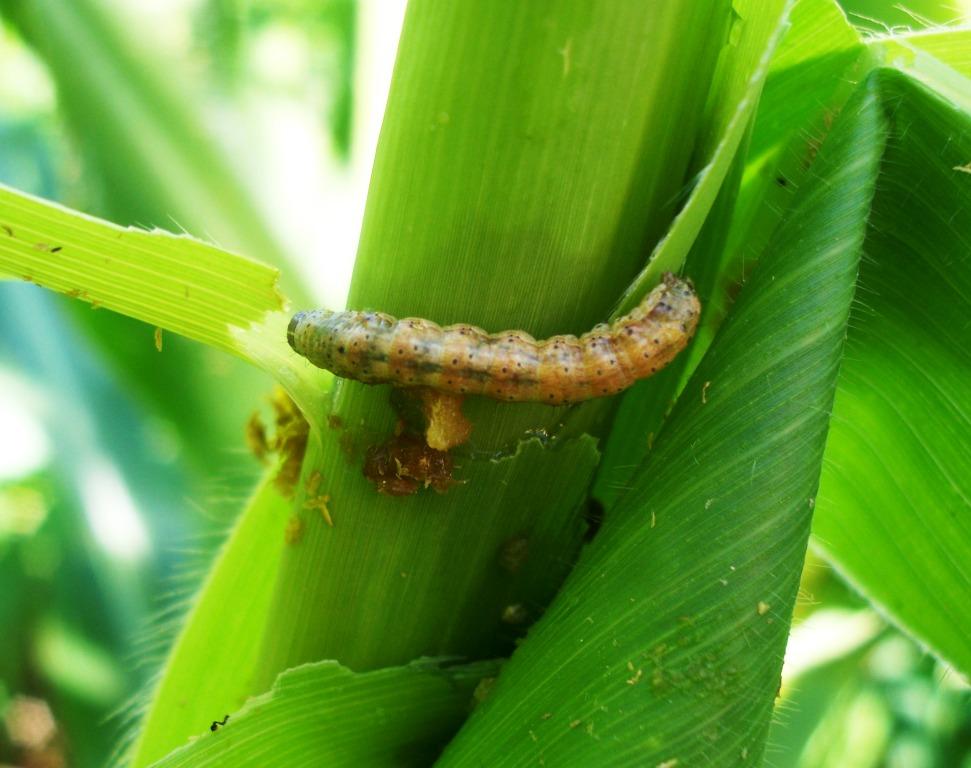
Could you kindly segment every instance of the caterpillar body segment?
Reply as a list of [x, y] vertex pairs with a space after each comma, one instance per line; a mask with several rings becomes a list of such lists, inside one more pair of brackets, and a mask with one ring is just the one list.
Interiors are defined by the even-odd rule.
[[397, 319], [378, 312], [312, 310], [295, 314], [288, 326], [288, 342], [296, 352], [337, 375], [370, 384], [387, 383], [400, 387], [423, 386], [460, 395], [480, 395], [504, 401], [532, 401], [558, 405], [620, 393], [636, 381], [663, 369], [688, 343], [696, 330], [701, 305], [690, 282], [668, 273], [635, 310], [610, 324], [600, 324], [581, 336], [561, 335], [538, 341], [523, 331], [514, 330], [491, 334], [473, 325], [459, 324], [442, 327], [431, 321], [417, 318]]

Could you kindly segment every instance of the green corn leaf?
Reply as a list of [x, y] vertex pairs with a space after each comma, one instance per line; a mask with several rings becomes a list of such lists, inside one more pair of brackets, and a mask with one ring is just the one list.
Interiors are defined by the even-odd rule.
[[[295, 516], [302, 522], [303, 538], [285, 551], [274, 607], [266, 629], [265, 658], [289, 657], [313, 643], [323, 658], [337, 658], [357, 670], [374, 666], [411, 648], [461, 648], [467, 658], [487, 658], [497, 650], [508, 653], [522, 630], [521, 625], [541, 612], [568, 570], [586, 527], [578, 513], [598, 459], [595, 440], [587, 436], [550, 446], [536, 438], [518, 443], [513, 454], [479, 461], [457, 459], [456, 484], [441, 495], [429, 491], [410, 498], [380, 496], [358, 468], [324, 474], [319, 493], [327, 493], [334, 528], [325, 525], [318, 510], [304, 505], [303, 484], [298, 492]], [[521, 566], [503, 567], [505, 547], [521, 542], [526, 554]], [[329, 456], [320, 457], [312, 440], [305, 461], [306, 467], [328, 466]], [[361, 635], [360, 627], [381, 627], [386, 622], [393, 626], [394, 644], [383, 630]], [[279, 630], [283, 626], [318, 627], [318, 633], [307, 635]], [[366, 501], [370, 517], [356, 511]], [[324, 451], [347, 451], [325, 443]], [[522, 614], [511, 621], [507, 608]], [[375, 517], [388, 524], [376, 526]]]
[[609, 434], [592, 495], [608, 509], [628, 486], [630, 475], [645, 455], [681, 385], [725, 315], [718, 308], [723, 296], [721, 255], [733, 218], [745, 157], [744, 151], [769, 66], [778, 56], [776, 52], [780, 37], [791, 38], [790, 5], [734, 4], [736, 15], [731, 45], [725, 48], [719, 70], [720, 80], [711, 93], [718, 95], [699, 155], [705, 160], [689, 199], [646, 265], [624, 295], [613, 316], [630, 310], [665, 270], [681, 271], [692, 279], [705, 307], [691, 348], [660, 374], [637, 384], [623, 396]]
[[952, 28], [935, 29], [885, 40], [879, 40], [874, 43], [877, 47], [886, 42], [893, 42], [929, 53], [938, 62], [951, 68], [964, 77], [971, 78], [971, 29], [965, 27], [956, 29]]
[[238, 710], [252, 693], [252, 670], [260, 666], [259, 650], [280, 558], [282, 538], [289, 505], [272, 483], [268, 474], [247, 504], [193, 603], [157, 683], [135, 741], [126, 751], [126, 764], [133, 768], [148, 765], [184, 743], [192, 734], [202, 732], [213, 719]]
[[[422, 0], [408, 7], [368, 198], [349, 306], [431, 318], [440, 323], [470, 321], [492, 331], [519, 326], [538, 336], [586, 329], [604, 318], [672, 218], [706, 108], [706, 89], [684, 89], [677, 82], [709, 83], [731, 26], [729, 5], [623, 4], [592, 14], [587, 3], [570, 1], [550, 5]], [[308, 532], [304, 545], [284, 555], [272, 637], [268, 633], [265, 688], [280, 670], [321, 658], [335, 658], [357, 670], [401, 664], [421, 655], [493, 656], [508, 650], [514, 635], [501, 620], [494, 554], [482, 545], [537, 530], [529, 561], [538, 571], [562, 576], [577, 551], [578, 535], [560, 539], [560, 531], [574, 532], [598, 455], [591, 442], [560, 436], [539, 446], [518, 447], [525, 433], [556, 434], [565, 411], [534, 404], [502, 405], [480, 398], [465, 402], [465, 412], [475, 426], [469, 447], [457, 452], [458, 478], [466, 482], [441, 496], [426, 492], [409, 498], [380, 498], [360, 474], [362, 453], [392, 435], [396, 417], [385, 389], [343, 380], [334, 390], [332, 401], [306, 416], [319, 425], [320, 453], [307, 455], [306, 472], [319, 471], [333, 500], [334, 531]], [[577, 409], [592, 431], [603, 430], [613, 404], [604, 400]], [[539, 526], [529, 507], [545, 500]], [[541, 611], [549, 591], [532, 608]]]
[[269, 266], [224, 251], [190, 237], [120, 227], [0, 186], [0, 272], [40, 285], [245, 357], [242, 343], [234, 336], [282, 308], [285, 301], [276, 289], [277, 271]]
[[677, 403], [651, 453], [551, 607], [503, 671], [492, 694], [447, 749], [439, 765], [672, 765], [757, 763], [762, 752], [802, 565], [866, 221], [884, 141], [884, 118], [872, 81], [868, 81], [845, 111], [818, 158], [814, 183], [801, 188], [799, 199]]
[[[571, 564], [561, 554], [575, 550], [586, 526], [578, 519], [565, 526], [556, 514], [564, 504], [575, 503], [587, 486], [598, 459], [593, 439], [579, 438], [549, 453], [537, 439], [521, 444], [514, 456], [476, 464], [463, 473], [462, 483], [449, 490], [470, 511], [481, 488], [493, 489], [491, 518], [472, 521], [467, 513], [446, 520], [442, 515], [403, 513], [398, 498], [378, 497], [358, 471], [324, 479], [319, 492], [326, 493], [334, 527], [328, 527], [318, 508], [306, 505], [307, 495], [299, 490], [291, 514], [284, 514], [288, 505], [268, 483], [246, 509], [195, 604], [162, 674], [134, 748], [132, 768], [147, 765], [192, 736], [212, 711], [235, 711], [247, 695], [258, 693], [269, 659], [303, 640], [278, 631], [282, 623], [299, 617], [279, 615], [279, 589], [287, 590], [288, 605], [305, 615], [334, 623], [337, 610], [316, 614], [318, 604], [344, 605], [368, 624], [385, 620], [384, 611], [396, 609], [396, 637], [408, 647], [452, 643], [456, 635], [479, 637], [480, 648], [470, 648], [470, 655], [482, 655], [496, 645], [497, 627], [502, 648], [510, 649], [524, 622], [545, 606]], [[358, 647], [350, 644], [356, 627], [329, 626], [329, 651], [355, 661], [387, 653], [385, 636], [377, 634]], [[399, 525], [386, 533], [349, 514], [343, 502], [352, 492], [363, 495]], [[279, 563], [309, 553], [316, 552], [326, 567], [296, 582], [279, 578]], [[344, 572], [325, 565], [345, 556], [348, 541], [367, 545]], [[419, 600], [437, 621], [413, 622], [403, 607]], [[474, 590], [478, 601], [457, 605], [454, 597]], [[318, 466], [316, 443], [310, 443], [306, 462]], [[508, 546], [520, 553], [509, 563]], [[484, 585], [476, 581], [483, 572], [489, 579]]]
[[712, 90], [712, 108], [697, 151], [705, 160], [689, 199], [653, 253], [649, 263], [631, 284], [614, 313], [614, 317], [628, 313], [658, 281], [663, 273], [680, 269], [703, 227], [728, 174], [754, 114], [777, 42], [787, 27], [788, 3], [769, 3], [753, 0], [732, 4], [735, 17], [729, 43], [723, 51]]
[[[301, 484], [289, 502], [264, 485], [250, 503], [195, 604], [158, 684], [133, 752], [133, 765], [293, 764], [327, 755], [356, 764], [411, 759], [427, 764], [465, 717], [469, 687], [488, 669], [474, 666], [455, 688], [445, 670], [399, 666], [425, 654], [486, 658], [517, 649], [496, 686], [440, 760], [443, 765], [665, 765], [756, 763], [762, 752], [811, 518], [820, 549], [886, 615], [960, 670], [971, 669], [964, 596], [971, 584], [969, 358], [971, 129], [962, 30], [863, 41], [828, 0], [801, 0], [792, 9], [790, 29], [769, 64], [783, 3], [616, 6], [592, 17], [584, 3], [563, 1], [554, 8], [417, 0], [411, 4], [373, 180], [350, 306], [537, 332], [580, 331], [607, 315], [626, 284], [632, 301], [665, 269], [685, 265], [705, 297], [705, 325], [690, 357], [631, 393], [611, 426], [615, 404], [605, 400], [565, 411], [476, 400], [465, 405], [475, 425], [472, 443], [456, 452], [456, 483], [444, 496], [380, 497], [360, 473], [362, 454], [393, 433], [396, 414], [386, 389], [330, 379], [291, 353], [274, 270], [183, 236], [125, 230], [0, 187], [0, 270], [187, 336], [261, 366], [285, 385], [313, 425]], [[587, 527], [580, 516], [599, 457], [598, 442], [612, 430], [602, 478], [622, 478], [601, 531], [555, 599]], [[529, 556], [515, 573], [502, 565], [507, 544], [525, 541]], [[328, 527], [307, 486], [316, 471], [335, 526]], [[545, 614], [524, 640], [516, 621]], [[391, 728], [374, 707], [402, 708]], [[226, 713], [235, 713], [226, 729], [205, 730]]]
[[[871, 215], [882, 227], [871, 231], [866, 250], [881, 267], [864, 267], [860, 287], [860, 304], [849, 330], [850, 348], [844, 370], [823, 486], [840, 488], [832, 502], [821, 502], [816, 524], [822, 548], [858, 588], [939, 655], [967, 670], [966, 613], [961, 602], [941, 601], [940, 595], [958, 594], [969, 585], [967, 530], [961, 523], [967, 511], [966, 467], [958, 458], [967, 453], [968, 391], [958, 372], [967, 369], [959, 351], [969, 348], [960, 318], [967, 313], [962, 292], [937, 294], [920, 307], [899, 297], [901, 287], [920, 283], [918, 274], [947, 272], [949, 281], [962, 282], [961, 255], [967, 252], [963, 214], [966, 204], [967, 114], [960, 99], [951, 107], [908, 78], [891, 87], [881, 80], [886, 111], [906, 113], [898, 124], [901, 141], [892, 141], [881, 172], [894, 192], [878, 196]], [[728, 305], [729, 285], [755, 268], [765, 242], [792, 204], [793, 194], [816, 171], [811, 162], [846, 100], [848, 85], [859, 79], [860, 70], [883, 61], [947, 95], [971, 93], [971, 84], [961, 76], [965, 30], [945, 30], [874, 40], [866, 48], [829, 3], [805, 0], [796, 6], [768, 80], [753, 134], [750, 159], [719, 278], [725, 289], [715, 292], [706, 307], [706, 328], [717, 328]], [[625, 399], [598, 478], [598, 496], [610, 503], [629, 483], [632, 458], [649, 451], [644, 435], [658, 425], [667, 405], [636, 389]], [[930, 249], [910, 261], [901, 257], [910, 249], [886, 235], [902, 225]], [[944, 346], [929, 328], [949, 327], [952, 341]], [[898, 353], [878, 352], [885, 338], [897, 339]], [[911, 186], [920, 178], [921, 204], [913, 204]], [[933, 392], [918, 403], [902, 392]], [[924, 424], [947, 424], [929, 438]], [[903, 550], [892, 542], [904, 534], [911, 545]], [[940, 106], [916, 111], [923, 98]], [[847, 377], [861, 377], [869, 383], [849, 386]], [[893, 404], [902, 414], [875, 403], [877, 399]], [[938, 208], [947, 212], [950, 223], [943, 226]], [[919, 319], [929, 312], [935, 317], [931, 325]], [[892, 206], [893, 214], [881, 214], [881, 205]], [[689, 271], [696, 273], [693, 253], [688, 262]], [[923, 552], [917, 566], [910, 551]], [[704, 327], [694, 351], [705, 343]], [[926, 261], [948, 265], [931, 270]], [[883, 484], [861, 482], [882, 476]]]
[[[173, 60], [158, 43], [156, 31], [145, 25], [143, 8], [117, 7], [103, 0], [79, 0], [71, 3], [0, 0], [0, 13], [44, 65], [57, 93], [57, 124], [63, 126], [80, 159], [80, 174], [61, 166], [45, 188], [28, 187], [25, 191], [60, 200], [121, 224], [189, 231], [237, 252], [251, 254], [280, 269], [287, 294], [295, 299], [306, 295], [305, 286], [283, 252], [281, 233], [272, 227], [258, 198], [265, 191], [243, 176], [252, 171], [253, 153], [228, 152], [224, 135], [210, 129], [215, 108], [223, 126], [243, 125], [225, 99], [212, 100], [213, 90], [196, 58]], [[167, 336], [161, 358], [152, 346], [152, 330], [108, 312], [93, 313], [76, 303], [68, 315], [94, 348], [101, 366], [135, 393], [153, 415], [173, 428], [200, 474], [240, 477], [234, 496], [248, 493], [250, 478], [241, 476], [224, 446], [238, 440], [242, 423], [266, 386], [266, 376], [241, 362], [223, 359], [215, 352]], [[13, 154], [17, 150], [4, 146], [12, 167], [34, 167], [40, 161]], [[224, 10], [238, 25], [241, 15], [227, 6]]]
[[[441, 668], [431, 659], [406, 666], [357, 674], [333, 661], [310, 664], [281, 673], [269, 693], [255, 698], [221, 727], [218, 722], [191, 743], [152, 765], [156, 768], [213, 768], [230, 765], [240, 768], [263, 768], [267, 766], [428, 766], [442, 743], [459, 726], [471, 705], [474, 688], [483, 677], [495, 673], [497, 664], [489, 662]], [[223, 713], [215, 717], [223, 721]]]
[[871, 214], [858, 292], [834, 409], [814, 527], [817, 543], [847, 577], [898, 624], [966, 674], [971, 673], [971, 601], [965, 599], [971, 586], [971, 392], [968, 382], [971, 360], [971, 174], [958, 169], [971, 160], [971, 116], [907, 77], [887, 69], [880, 82], [891, 133]]
[[870, 41], [870, 50], [887, 65], [906, 73], [965, 111], [971, 111], [971, 55], [967, 52], [971, 46], [971, 28], [946, 29], [899, 36], [887, 36]]
[[[246, 250], [279, 267], [288, 266], [281, 244], [240, 173], [240, 162], [231, 160], [222, 143], [205, 128], [199, 117], [202, 102], [185, 71], [153, 50], [152, 31], [132, 25], [126, 29], [117, 15], [110, 14], [103, 0], [78, 0], [69, 4], [48, 0], [0, 0], [0, 12], [9, 19], [43, 59], [58, 89], [58, 103], [90, 165], [90, 177], [99, 177], [105, 188], [102, 200], [111, 219], [147, 227], [183, 226], [198, 237], [204, 235], [235, 250]], [[289, 295], [301, 298], [304, 288], [294, 278], [285, 286]]]

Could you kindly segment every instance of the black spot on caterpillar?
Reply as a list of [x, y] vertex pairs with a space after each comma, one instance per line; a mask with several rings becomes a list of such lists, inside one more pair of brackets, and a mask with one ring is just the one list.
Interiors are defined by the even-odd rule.
[[610, 324], [600, 324], [579, 338], [562, 334], [539, 342], [523, 331], [512, 330], [490, 335], [478, 327], [462, 324], [441, 327], [427, 319], [407, 318], [399, 320], [379, 312], [312, 310], [295, 314], [288, 327], [289, 346], [316, 365], [340, 376], [371, 384], [388, 383], [401, 387], [423, 386], [460, 395], [481, 395], [504, 401], [534, 401], [556, 405], [616, 394], [663, 368], [686, 346], [696, 330], [701, 305], [690, 282], [668, 273], [635, 310]]

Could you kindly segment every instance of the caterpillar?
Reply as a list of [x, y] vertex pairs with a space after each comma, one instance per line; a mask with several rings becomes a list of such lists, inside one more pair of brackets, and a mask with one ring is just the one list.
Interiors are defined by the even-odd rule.
[[414, 318], [397, 319], [379, 312], [313, 310], [296, 313], [288, 325], [288, 342], [293, 349], [312, 363], [339, 376], [371, 384], [388, 383], [400, 387], [426, 387], [458, 395], [480, 395], [503, 401], [529, 401], [560, 405], [616, 394], [667, 365], [688, 343], [696, 329], [701, 306], [691, 283], [668, 273], [633, 311], [610, 324], [600, 324], [581, 336], [560, 335], [539, 341], [519, 329], [492, 334], [466, 323], [442, 327], [429, 320]]

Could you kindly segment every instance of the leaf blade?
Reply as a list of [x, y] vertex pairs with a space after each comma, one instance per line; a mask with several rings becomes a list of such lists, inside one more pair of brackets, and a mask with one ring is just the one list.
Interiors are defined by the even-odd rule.
[[276, 289], [277, 271], [256, 261], [237, 256], [190, 237], [158, 231], [150, 232], [117, 226], [0, 185], [0, 272], [25, 279], [239, 355], [243, 353], [231, 329], [245, 329], [283, 307], [285, 301]]
[[818, 183], [803, 190], [800, 205], [777, 235], [774, 248], [742, 292], [735, 308], [686, 388], [641, 472], [549, 611], [502, 672], [491, 698], [477, 711], [444, 754], [440, 765], [528, 765], [540, 758], [559, 765], [608, 765], [712, 762], [723, 765], [759, 757], [762, 752], [809, 529], [810, 500], [815, 493], [855, 276], [884, 137], [883, 116], [870, 82], [863, 87], [821, 153]]
[[852, 320], [820, 490], [820, 503], [814, 526], [816, 541], [845, 577], [903, 628], [967, 674], [971, 671], [971, 606], [956, 597], [971, 589], [971, 405], [967, 375], [971, 362], [967, 317], [971, 311], [971, 271], [967, 255], [971, 250], [971, 177], [954, 168], [971, 155], [971, 116], [909, 77], [887, 69], [881, 73], [886, 109], [893, 126], [866, 246], [868, 256], [861, 268], [859, 301]]
[[250, 701], [222, 727], [195, 739], [191, 744], [152, 764], [157, 768], [235, 766], [246, 767], [310, 765], [347, 766], [426, 766], [446, 737], [461, 723], [479, 679], [495, 672], [497, 664], [485, 661], [463, 667], [440, 668], [432, 659], [402, 667], [357, 674], [333, 661], [313, 663], [282, 672], [269, 692]]
[[[213, 717], [221, 717], [227, 711], [236, 711], [252, 692], [250, 676], [239, 671], [258, 665], [262, 633], [283, 546], [281, 533], [289, 505], [272, 483], [272, 473], [268, 472], [247, 504], [194, 601], [157, 682], [135, 740], [127, 750], [130, 768], [148, 765], [182, 744], [193, 734], [201, 731]], [[245, 610], [241, 610], [240, 598], [245, 598]]]

